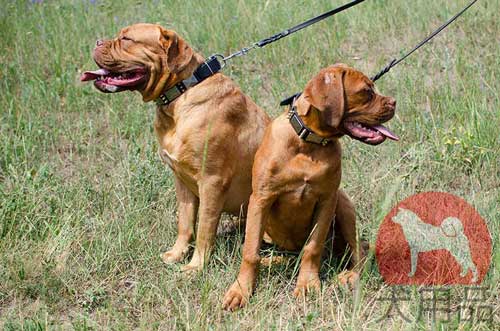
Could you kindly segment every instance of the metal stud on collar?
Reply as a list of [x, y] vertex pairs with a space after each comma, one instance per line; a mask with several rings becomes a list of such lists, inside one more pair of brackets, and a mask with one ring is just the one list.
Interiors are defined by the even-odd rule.
[[165, 105], [167, 105], [169, 100], [168, 99], [166, 96], [166, 95], [163, 94], [159, 96], [159, 99], [161, 99], [161, 102]]

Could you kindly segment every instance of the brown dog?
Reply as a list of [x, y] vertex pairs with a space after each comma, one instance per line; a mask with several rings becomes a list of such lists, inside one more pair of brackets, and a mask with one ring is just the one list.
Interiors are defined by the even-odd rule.
[[[379, 144], [387, 138], [398, 139], [395, 135], [380, 124], [393, 118], [396, 100], [375, 93], [373, 83], [361, 73], [344, 65], [335, 65], [322, 70], [307, 85], [302, 95], [296, 99], [292, 108], [293, 113], [280, 115], [267, 129], [263, 141], [257, 152], [253, 169], [253, 191], [249, 203], [242, 263], [237, 280], [230, 288], [224, 298], [224, 307], [232, 310], [244, 305], [254, 289], [260, 257], [258, 251], [265, 232], [275, 244], [287, 250], [304, 250], [294, 295], [304, 294], [309, 290], [318, 290], [320, 286], [319, 272], [321, 256], [332, 221], [336, 215], [342, 234], [354, 252], [354, 263], [359, 260], [353, 208], [337, 208], [339, 203], [346, 205], [346, 197], [338, 190], [341, 178], [341, 148], [338, 138], [345, 134], [369, 144]], [[307, 137], [301, 127], [297, 128], [297, 116], [311, 132]]]
[[[200, 270], [208, 259], [214, 240], [221, 212], [225, 211], [238, 215], [247, 203], [251, 192], [251, 170], [255, 153], [261, 141], [266, 127], [270, 121], [267, 115], [228, 78], [222, 74], [217, 73], [191, 88], [168, 105], [159, 105], [156, 113], [155, 130], [159, 143], [160, 156], [174, 172], [178, 207], [178, 237], [172, 249], [162, 255], [163, 261], [169, 263], [181, 261], [187, 252], [189, 244], [193, 236], [196, 219], [199, 217], [194, 255], [184, 270]], [[115, 39], [97, 42], [93, 58], [101, 69], [83, 74], [81, 81], [95, 80], [94, 84], [100, 91], [109, 93], [130, 90], [140, 91], [145, 102], [156, 100], [164, 92], [192, 75], [204, 61], [203, 57], [195, 52], [184, 40], [173, 31], [151, 24], [137, 24], [123, 29]], [[351, 210], [350, 202], [346, 199], [344, 206], [345, 211]]]
[[[184, 258], [193, 235], [196, 219], [199, 214], [195, 251], [191, 261], [183, 270], [200, 270], [210, 254], [222, 210], [239, 215], [242, 206], [247, 203], [251, 190], [251, 170], [255, 153], [269, 122], [268, 116], [227, 77], [218, 73], [190, 88], [168, 105], [158, 105], [154, 128], [158, 139], [160, 156], [174, 173], [178, 208], [178, 237], [172, 249], [162, 255], [164, 262], [169, 263], [180, 261]], [[100, 70], [84, 73], [82, 80], [95, 80], [94, 85], [103, 92], [117, 92], [127, 90], [136, 90], [140, 92], [145, 102], [156, 100], [165, 91], [191, 76], [196, 69], [206, 60], [195, 52], [184, 40], [173, 31], [151, 24], [136, 24], [123, 29], [115, 39], [98, 41], [93, 56]]]

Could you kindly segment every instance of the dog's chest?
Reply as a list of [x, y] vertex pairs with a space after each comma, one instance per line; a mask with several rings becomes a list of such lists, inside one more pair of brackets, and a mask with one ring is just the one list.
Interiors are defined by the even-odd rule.
[[316, 159], [306, 155], [299, 155], [290, 161], [289, 161], [284, 172], [285, 176], [292, 179], [290, 185], [295, 186], [295, 190], [301, 193], [317, 191], [323, 191], [323, 189], [331, 189], [332, 180], [341, 174], [337, 172], [337, 166], [328, 160]]
[[183, 169], [182, 160], [186, 158], [183, 156], [184, 152], [182, 141], [178, 136], [174, 130], [171, 130], [161, 134], [158, 134], [159, 142], [158, 154], [162, 162], [167, 165], [175, 172]]
[[158, 149], [158, 153], [160, 160], [172, 170], [175, 174], [193, 193], [197, 194], [198, 190], [197, 179], [199, 176], [199, 168], [194, 164], [195, 158], [192, 149], [179, 138], [174, 135], [165, 135], [160, 138], [160, 145]]
[[287, 166], [282, 173], [285, 184], [286, 183], [280, 200], [287, 203], [287, 208], [295, 210], [299, 212], [305, 211], [305, 206], [314, 206], [320, 200], [332, 196], [333, 192], [338, 189], [341, 175], [336, 163], [326, 159], [313, 157], [303, 154], [296, 157], [288, 162]]
[[160, 157], [161, 160], [173, 170], [176, 170], [176, 167], [178, 163], [178, 160], [173, 154], [169, 153], [167, 149], [160, 147], [158, 153]]

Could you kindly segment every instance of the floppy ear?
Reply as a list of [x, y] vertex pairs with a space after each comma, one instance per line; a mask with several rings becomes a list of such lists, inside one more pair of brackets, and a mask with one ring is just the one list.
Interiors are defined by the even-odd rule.
[[446, 236], [451, 237], [456, 237], [459, 233], [463, 232], [463, 226], [461, 222], [458, 218], [452, 217], [448, 217], [442, 222], [440, 227], [442, 231]]
[[[328, 69], [323, 70], [310, 81], [308, 83], [305, 88], [304, 93], [305, 100], [306, 100], [323, 114], [323, 118], [328, 125], [332, 127], [338, 127], [343, 116], [345, 109], [344, 84], [343, 81], [344, 72], [343, 68], [339, 67], [334, 70]], [[306, 108], [298, 115], [306, 115], [311, 108]]]
[[175, 74], [181, 71], [188, 65], [192, 58], [194, 53], [191, 47], [180, 37], [174, 32], [168, 30], [162, 29], [160, 38], [161, 43], [165, 49], [167, 54], [166, 64], [170, 72]]

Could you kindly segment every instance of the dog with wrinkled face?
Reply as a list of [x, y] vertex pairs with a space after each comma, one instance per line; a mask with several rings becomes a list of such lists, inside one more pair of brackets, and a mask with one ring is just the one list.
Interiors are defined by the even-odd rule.
[[[187, 253], [190, 242], [193, 238], [197, 217], [198, 221], [195, 249], [191, 260], [182, 270], [193, 271], [202, 269], [209, 257], [212, 249], [220, 216], [223, 211], [238, 215], [245, 210], [251, 191], [251, 172], [255, 153], [263, 137], [265, 129], [270, 122], [269, 117], [225, 75], [217, 73], [189, 89], [167, 106], [158, 105], [154, 127], [162, 160], [173, 170], [178, 208], [178, 235], [173, 247], [162, 255], [163, 262], [170, 263], [182, 261]], [[139, 91], [145, 103], [156, 100], [160, 94], [187, 78], [204, 62], [204, 58], [193, 50], [177, 33], [154, 24], [135, 24], [121, 30], [115, 39], [97, 41], [93, 56], [99, 70], [84, 72], [81, 81], [94, 81], [95, 88], [106, 93], [129, 91]], [[352, 205], [345, 193], [339, 192], [342, 199], [338, 206], [342, 221], [348, 224], [356, 222]]]
[[[233, 310], [244, 306], [255, 287], [260, 259], [259, 250], [263, 236], [271, 238], [274, 244], [286, 250], [302, 252], [299, 274], [294, 294], [301, 296], [312, 290], [316, 291], [320, 289], [319, 271], [321, 258], [333, 219], [343, 217], [337, 205], [344, 202], [339, 190], [341, 176], [341, 148], [339, 138], [346, 134], [353, 138], [372, 145], [380, 144], [387, 138], [398, 140], [396, 136], [381, 124], [391, 119], [395, 113], [396, 101], [392, 98], [375, 93], [373, 83], [362, 73], [339, 63], [321, 70], [306, 86], [302, 94], [294, 103], [294, 107], [304, 124], [317, 135], [330, 140], [325, 146], [302, 140], [292, 126], [287, 115], [283, 114], [274, 120], [266, 130], [263, 141], [256, 154], [253, 168], [252, 193], [249, 203], [242, 263], [237, 279], [226, 293], [222, 304], [226, 309]], [[362, 258], [357, 245], [355, 223], [341, 222], [339, 228], [354, 253], [354, 263]], [[357, 279], [356, 271], [350, 270], [348, 278]]]
[[[251, 169], [255, 152], [263, 136], [264, 129], [269, 124], [269, 117], [228, 78], [221, 73], [217, 73], [190, 88], [170, 104], [158, 106], [154, 126], [159, 145], [159, 155], [174, 173], [178, 212], [178, 237], [172, 249], [162, 254], [164, 263], [173, 263], [183, 260], [194, 235], [195, 223], [199, 216], [196, 238], [196, 246], [191, 261], [183, 268], [184, 272], [201, 270], [210, 255], [221, 213], [225, 211], [238, 215], [242, 207], [247, 203], [251, 190]], [[135, 24], [121, 30], [116, 38], [97, 42], [93, 56], [100, 69], [84, 73], [81, 80], [94, 80], [95, 88], [108, 93], [133, 90], [141, 92], [144, 102], [156, 100], [160, 94], [191, 76], [204, 61], [204, 57], [197, 53], [175, 32], [154, 24]]]

